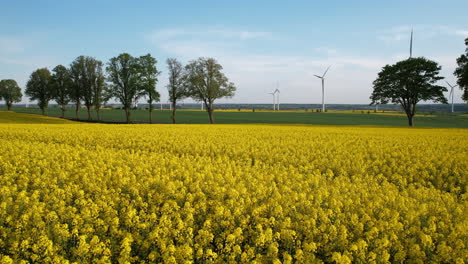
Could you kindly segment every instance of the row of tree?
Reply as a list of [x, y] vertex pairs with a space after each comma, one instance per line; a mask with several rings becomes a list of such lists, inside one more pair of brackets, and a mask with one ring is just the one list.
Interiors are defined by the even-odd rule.
[[[87, 108], [88, 120], [92, 119], [91, 111], [96, 111], [97, 116], [100, 120], [100, 110], [105, 102], [113, 98], [121, 104], [125, 111], [127, 123], [130, 123], [130, 114], [132, 108], [140, 98], [146, 98], [149, 105], [149, 122], [152, 122], [153, 103], [160, 100], [160, 95], [156, 89], [160, 72], [157, 68], [157, 60], [149, 54], [138, 57], [134, 57], [127, 53], [123, 53], [115, 57], [111, 58], [107, 64], [105, 74], [103, 70], [103, 63], [95, 58], [87, 56], [79, 56], [72, 62], [68, 68], [62, 65], [56, 66], [51, 72], [46, 68], [41, 68], [34, 71], [27, 82], [25, 94], [32, 100], [36, 100], [44, 115], [50, 100], [55, 100], [62, 110], [62, 117], [64, 117], [67, 105], [71, 103], [76, 106], [75, 115], [79, 120], [79, 111], [82, 104]], [[222, 67], [214, 58], [199, 58], [184, 66], [176, 58], [168, 58], [167, 63], [169, 71], [169, 82], [167, 86], [173, 111], [172, 116], [173, 123], [176, 123], [176, 106], [178, 101], [184, 98], [190, 97], [197, 101], [202, 101], [209, 115], [210, 122], [214, 124], [213, 109], [214, 101], [219, 98], [233, 96], [236, 89], [234, 85], [222, 72]], [[10, 86], [17, 86], [16, 82]]]

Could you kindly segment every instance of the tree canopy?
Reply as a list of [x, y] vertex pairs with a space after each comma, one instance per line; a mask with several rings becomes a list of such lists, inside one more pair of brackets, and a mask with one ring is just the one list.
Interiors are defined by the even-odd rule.
[[22, 97], [22, 94], [21, 89], [18, 85], [16, 81], [11, 79], [0, 80], [0, 100], [4, 100], [8, 110], [12, 109], [11, 108], [13, 103], [20, 102]]
[[91, 113], [91, 109], [95, 104], [95, 100], [101, 97], [102, 89], [96, 85], [100, 85], [99, 79], [102, 74], [102, 62], [92, 57], [86, 56], [81, 56], [75, 61], [79, 64], [77, 69], [78, 73], [78, 80], [80, 83], [81, 95], [88, 112], [88, 120], [92, 120]]
[[170, 101], [172, 105], [172, 120], [175, 125], [176, 122], [176, 109], [177, 101], [187, 97], [187, 92], [186, 77], [183, 65], [175, 58], [168, 58], [166, 61], [168, 67], [169, 81], [167, 85], [168, 92]]
[[153, 101], [159, 101], [160, 95], [156, 89], [156, 85], [158, 81], [158, 77], [161, 72], [157, 70], [156, 63], [157, 65], [157, 60], [149, 54], [138, 57], [138, 71], [140, 78], [140, 88], [143, 94], [147, 97], [147, 101], [149, 105], [149, 122], [152, 123], [152, 119]]
[[111, 58], [106, 69], [108, 75], [107, 80], [111, 83], [110, 87], [110, 91], [113, 97], [117, 98], [123, 106], [125, 110], [127, 123], [130, 123], [130, 110], [138, 98], [144, 95], [144, 91], [141, 90], [140, 80], [138, 60], [126, 52], [119, 55], [119, 56]]
[[445, 87], [435, 84], [444, 77], [439, 76], [441, 67], [435, 62], [422, 57], [417, 58], [411, 58], [398, 62], [393, 65], [386, 65], [378, 75], [378, 77], [373, 83], [374, 89], [370, 98], [373, 104], [385, 104], [390, 102], [400, 104], [406, 113], [410, 126], [414, 126], [414, 116], [416, 112], [416, 106], [418, 102], [431, 100], [437, 102], [448, 103], [443, 93], [447, 91]]
[[56, 101], [58, 105], [60, 105], [62, 112], [62, 118], [63, 118], [66, 110], [66, 106], [70, 101], [70, 97], [72, 81], [71, 82], [70, 74], [68, 70], [64, 65], [58, 65], [53, 69], [53, 73], [51, 77], [52, 99]]
[[47, 107], [49, 102], [52, 98], [51, 79], [51, 75], [50, 71], [46, 68], [40, 68], [33, 72], [30, 77], [27, 83], [26, 88], [25, 94], [30, 97], [31, 100], [37, 100], [43, 115], [45, 114], [45, 110]]
[[236, 88], [232, 82], [229, 82], [228, 78], [221, 72], [223, 68], [214, 58], [204, 58], [203, 57], [190, 62], [185, 68], [187, 72], [188, 90], [189, 95], [195, 100], [203, 102], [209, 115], [210, 123], [214, 123], [213, 110], [213, 104], [216, 99], [227, 97], [231, 97], [235, 94]]

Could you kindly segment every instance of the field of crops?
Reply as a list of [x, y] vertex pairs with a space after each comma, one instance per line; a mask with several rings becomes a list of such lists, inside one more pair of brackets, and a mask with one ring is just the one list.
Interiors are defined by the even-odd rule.
[[[407, 117], [402, 114], [387, 111], [375, 113], [362, 110], [350, 111], [330, 111], [326, 113], [320, 113], [308, 111], [276, 111], [276, 112], [265, 110], [255, 112], [244, 110], [240, 111], [234, 110], [216, 110], [214, 116], [215, 120], [217, 124], [244, 124], [248, 123], [260, 124], [303, 124], [326, 125], [360, 125], [383, 126], [399, 126], [404, 127], [408, 126], [408, 122]], [[415, 116], [415, 127], [459, 128], [468, 128], [468, 117], [460, 113], [451, 114], [439, 112], [435, 115], [422, 113]], [[177, 123], [184, 124], [205, 124], [209, 123], [209, 118], [206, 111], [196, 110], [177, 110]], [[115, 110], [105, 109], [100, 111], [101, 118], [106, 122], [125, 122], [125, 114], [124, 110]], [[157, 109], [153, 111], [153, 123], [172, 123], [171, 115], [173, 111]], [[148, 122], [148, 110], [132, 110], [131, 116], [131, 120], [135, 122]], [[19, 107], [12, 110], [21, 113], [32, 113], [39, 114], [42, 112], [37, 108], [23, 108]], [[48, 115], [57, 117], [61, 116], [61, 111], [57, 108], [51, 108], [46, 111]], [[75, 113], [72, 109], [68, 109], [65, 114], [65, 118], [75, 118]], [[80, 120], [87, 120], [87, 111], [83, 109], [80, 112]], [[95, 111], [91, 111], [93, 120], [97, 119]]]
[[348, 263], [464, 263], [468, 258], [468, 196], [466, 192], [468, 180], [468, 129], [424, 129], [332, 126], [276, 125], [124, 125], [85, 124], [21, 114], [0, 112], [0, 262], [5, 263], [164, 263], [316, 263], [325, 262]]

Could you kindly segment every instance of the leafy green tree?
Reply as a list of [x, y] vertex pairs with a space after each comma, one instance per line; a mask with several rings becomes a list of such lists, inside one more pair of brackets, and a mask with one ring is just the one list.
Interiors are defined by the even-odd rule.
[[168, 91], [169, 95], [169, 99], [172, 105], [172, 120], [175, 125], [176, 122], [176, 109], [177, 101], [187, 97], [187, 92], [186, 77], [183, 66], [177, 59], [173, 58], [168, 58], [166, 61], [169, 71], [169, 82], [167, 86]]
[[161, 72], [157, 70], [156, 65], [158, 61], [149, 54], [138, 57], [138, 67], [140, 87], [144, 95], [148, 98], [147, 101], [149, 105], [149, 122], [152, 123], [152, 119], [153, 103], [155, 101], [159, 101], [160, 95], [156, 90], [156, 85], [158, 81], [158, 77]]
[[123, 53], [118, 56], [111, 58], [106, 69], [108, 75], [107, 80], [111, 83], [110, 88], [111, 95], [119, 100], [119, 101], [123, 106], [125, 110], [127, 123], [130, 123], [130, 114], [131, 108], [138, 98], [142, 96], [144, 92], [141, 88], [139, 70], [139, 63], [137, 59], [127, 53]]
[[20, 102], [22, 97], [22, 94], [21, 89], [18, 85], [16, 81], [11, 79], [0, 80], [0, 100], [4, 99], [8, 110], [8, 112], [11, 108], [13, 103]]
[[83, 91], [86, 84], [85, 79], [82, 72], [85, 72], [85, 56], [79, 56], [71, 63], [70, 68], [70, 77], [72, 82], [70, 92], [70, 101], [75, 103], [76, 108], [75, 112], [75, 116], [76, 120], [79, 120], [79, 112], [84, 93]]
[[84, 72], [82, 72], [83, 78], [84, 83], [83, 96], [84, 103], [87, 109], [88, 115], [88, 120], [92, 120], [91, 111], [92, 108], [95, 104], [94, 100], [100, 97], [100, 94], [94, 94], [97, 92], [102, 92], [102, 89], [97, 89], [98, 81], [99, 77], [102, 72], [102, 62], [91, 57], [87, 56], [85, 59], [85, 63]]
[[462, 99], [466, 102], [468, 102], [468, 38], [465, 39], [466, 50], [465, 54], [462, 54], [457, 60], [458, 67], [456, 69], [454, 73], [454, 75], [458, 78], [457, 83], [460, 88], [463, 92]]
[[53, 89], [51, 83], [51, 75], [50, 71], [46, 68], [40, 68], [35, 71], [31, 74], [26, 86], [25, 94], [30, 97], [31, 100], [37, 100], [43, 115], [45, 115], [45, 110], [48, 106], [49, 101], [53, 98]]
[[213, 111], [214, 111], [213, 105], [215, 100], [224, 97], [232, 97], [235, 93], [236, 88], [232, 82], [229, 82], [228, 78], [221, 72], [223, 68], [214, 58], [202, 58], [192, 61], [185, 67], [187, 74], [187, 86], [189, 95], [195, 100], [203, 102], [209, 115], [210, 123], [214, 123]]
[[56, 101], [60, 106], [62, 113], [61, 117], [64, 118], [66, 109], [66, 105], [70, 102], [70, 95], [72, 83], [68, 69], [62, 65], [58, 65], [53, 69], [53, 73], [51, 77], [52, 99]]
[[102, 68], [102, 62], [92, 57], [86, 56], [80, 56], [71, 64], [71, 74], [74, 85], [73, 86], [72, 97], [77, 106], [76, 115], [78, 119], [78, 112], [80, 103], [82, 100], [87, 109], [88, 116], [88, 120], [92, 119], [91, 111], [93, 107], [99, 112], [96, 106], [100, 109], [102, 102], [104, 88]]
[[442, 93], [447, 91], [446, 87], [436, 85], [436, 82], [443, 79], [439, 74], [441, 67], [435, 62], [422, 57], [418, 58], [411, 58], [398, 62], [393, 65], [386, 65], [378, 75], [378, 78], [373, 82], [374, 88], [373, 92], [370, 98], [373, 104], [385, 104], [389, 102], [400, 104], [404, 110], [408, 118], [409, 126], [414, 127], [414, 116], [416, 112], [416, 106], [419, 101], [424, 101], [431, 100], [435, 102], [447, 103], [447, 100]]
[[93, 96], [94, 96], [93, 100], [94, 108], [96, 111], [98, 120], [101, 120], [100, 115], [100, 110], [102, 107], [111, 97], [108, 87], [105, 81], [105, 77], [101, 67], [99, 67], [96, 72], [96, 76], [95, 83], [93, 86]]

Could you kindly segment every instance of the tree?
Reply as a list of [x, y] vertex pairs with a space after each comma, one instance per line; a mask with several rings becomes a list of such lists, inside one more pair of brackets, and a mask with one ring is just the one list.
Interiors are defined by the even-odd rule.
[[46, 68], [40, 68], [33, 72], [30, 77], [27, 83], [26, 88], [25, 94], [30, 97], [31, 100], [37, 100], [43, 115], [45, 115], [45, 110], [48, 106], [48, 104], [52, 97], [51, 75], [50, 71]]
[[441, 67], [435, 62], [422, 57], [418, 58], [411, 58], [398, 62], [393, 65], [386, 65], [378, 75], [378, 78], [373, 82], [374, 88], [373, 92], [370, 98], [373, 104], [379, 103], [384, 104], [390, 102], [400, 104], [403, 108], [408, 118], [409, 126], [414, 127], [414, 116], [416, 112], [416, 104], [421, 100], [425, 101], [430, 100], [437, 102], [447, 103], [447, 100], [442, 93], [448, 90], [444, 87], [434, 84], [438, 81], [444, 78], [438, 75]]
[[101, 66], [97, 69], [95, 83], [93, 86], [93, 93], [94, 97], [93, 101], [94, 107], [96, 111], [98, 120], [101, 120], [100, 115], [100, 110], [103, 104], [105, 104], [111, 97], [111, 95], [105, 81], [105, 77]]
[[169, 82], [167, 86], [168, 91], [169, 95], [169, 99], [172, 105], [172, 120], [175, 125], [176, 121], [176, 109], [177, 101], [187, 97], [187, 89], [184, 68], [181, 63], [174, 58], [168, 58], [166, 61], [169, 71]]
[[209, 115], [210, 123], [214, 124], [213, 109], [213, 104], [216, 98], [231, 97], [234, 95], [236, 88], [233, 83], [228, 81], [228, 79], [221, 71], [223, 68], [214, 58], [201, 58], [190, 62], [186, 67], [188, 86], [187, 86], [189, 95], [195, 100], [203, 102]]
[[118, 56], [111, 58], [106, 69], [108, 73], [108, 80], [111, 84], [110, 89], [112, 96], [118, 99], [125, 109], [127, 123], [130, 123], [130, 113], [131, 107], [138, 98], [141, 97], [144, 93], [141, 89], [138, 67], [138, 60], [127, 53], [123, 53]]
[[9, 112], [11, 108], [13, 103], [20, 102], [22, 97], [22, 94], [21, 89], [18, 85], [16, 81], [11, 79], [0, 80], [0, 100], [4, 99], [8, 110]]
[[149, 54], [139, 57], [138, 62], [138, 70], [140, 78], [140, 87], [144, 94], [148, 99], [147, 101], [149, 105], [149, 122], [152, 123], [152, 119], [153, 101], [159, 101], [160, 95], [156, 90], [156, 85], [158, 81], [158, 77], [161, 72], [157, 70], [156, 66], [157, 60]]
[[102, 62], [92, 57], [86, 56], [78, 56], [72, 63], [70, 67], [71, 75], [73, 83], [72, 95], [72, 99], [76, 104], [76, 117], [78, 120], [78, 113], [81, 100], [87, 108], [88, 120], [92, 120], [91, 109], [94, 107], [99, 115], [99, 109], [96, 108], [96, 104], [100, 109], [102, 102], [101, 98], [103, 97], [104, 85], [102, 69]]
[[70, 100], [75, 103], [76, 108], [75, 112], [76, 120], [79, 120], [79, 111], [82, 99], [83, 99], [83, 91], [85, 83], [83, 74], [85, 65], [85, 56], [79, 56], [71, 63], [70, 68], [70, 77], [72, 82], [71, 86], [70, 95]]
[[462, 54], [457, 60], [458, 67], [456, 69], [454, 73], [454, 75], [458, 78], [457, 83], [459, 87], [463, 92], [462, 99], [466, 102], [468, 103], [468, 38], [465, 39], [466, 50], [465, 54]]
[[96, 87], [99, 83], [98, 79], [102, 73], [102, 62], [91, 57], [87, 56], [84, 61], [86, 65], [81, 69], [83, 69], [82, 76], [84, 84], [83, 87], [83, 97], [84, 103], [87, 109], [88, 115], [88, 120], [92, 119], [91, 113], [91, 109], [95, 104], [95, 99], [101, 97], [101, 94], [94, 94], [98, 92], [102, 93], [103, 87]]
[[66, 109], [66, 105], [70, 102], [70, 92], [72, 83], [68, 69], [62, 65], [58, 65], [53, 69], [53, 73], [51, 77], [52, 97], [60, 106], [62, 113], [61, 117], [64, 118]]

